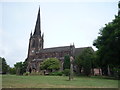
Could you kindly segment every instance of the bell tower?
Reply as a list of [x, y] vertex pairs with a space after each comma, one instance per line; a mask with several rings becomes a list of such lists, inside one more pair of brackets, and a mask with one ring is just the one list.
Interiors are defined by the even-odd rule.
[[43, 45], [44, 41], [44, 37], [43, 33], [41, 37], [41, 29], [40, 16], [40, 8], [39, 8], [36, 22], [35, 28], [34, 31], [33, 35], [31, 31], [29, 42], [28, 56], [28, 58], [32, 56], [36, 55], [36, 53], [38, 53], [42, 48], [43, 50], [44, 45], [43, 47], [44, 43]]

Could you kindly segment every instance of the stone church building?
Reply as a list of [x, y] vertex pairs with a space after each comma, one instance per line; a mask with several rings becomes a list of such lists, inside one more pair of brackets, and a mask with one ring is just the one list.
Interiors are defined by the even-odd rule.
[[44, 48], [44, 37], [43, 33], [41, 36], [41, 30], [40, 15], [40, 9], [39, 7], [38, 16], [37, 14], [37, 19], [33, 35], [31, 31], [29, 42], [28, 52], [28, 56], [27, 56], [26, 60], [28, 64], [27, 69], [28, 72], [40, 72], [40, 63], [44, 61], [45, 59], [50, 58], [58, 58], [56, 59], [60, 60], [61, 64], [61, 69], [60, 67], [61, 71], [63, 67], [64, 56], [67, 55], [72, 56], [74, 57], [78, 55], [86, 48], [91, 48], [91, 50], [93, 50], [92, 47], [77, 48], [76, 49], [74, 45], [66, 46], [59, 47], [49, 48]]

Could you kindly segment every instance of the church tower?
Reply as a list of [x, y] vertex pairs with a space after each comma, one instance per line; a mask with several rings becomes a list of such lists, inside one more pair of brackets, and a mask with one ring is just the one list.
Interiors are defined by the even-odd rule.
[[29, 58], [36, 55], [37, 52], [38, 54], [40, 50], [43, 49], [44, 43], [43, 45], [44, 41], [44, 37], [43, 33], [41, 37], [41, 29], [40, 16], [40, 8], [39, 8], [36, 22], [35, 28], [34, 31], [33, 35], [31, 31], [29, 42], [28, 56], [28, 58]]

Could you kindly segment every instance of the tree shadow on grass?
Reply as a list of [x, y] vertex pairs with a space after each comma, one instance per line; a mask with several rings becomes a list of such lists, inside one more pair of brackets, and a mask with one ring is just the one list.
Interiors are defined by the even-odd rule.
[[109, 76], [93, 76], [90, 78], [94, 78], [103, 79], [107, 79], [116, 80], [120, 80], [119, 78], [117, 78]]

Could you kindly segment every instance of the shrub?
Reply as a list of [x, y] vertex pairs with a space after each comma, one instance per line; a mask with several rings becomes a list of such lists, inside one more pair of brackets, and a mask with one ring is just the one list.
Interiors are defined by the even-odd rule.
[[51, 75], [58, 76], [62, 76], [63, 72], [59, 72], [61, 71], [57, 72], [53, 72], [49, 74]]
[[65, 76], [69, 76], [70, 72], [70, 69], [65, 69], [63, 72], [63, 73]]
[[120, 69], [119, 68], [115, 68], [113, 69], [114, 73], [114, 76], [115, 78], [120, 79]]
[[26, 72], [22, 75], [27, 76], [31, 73], [27, 72]]

